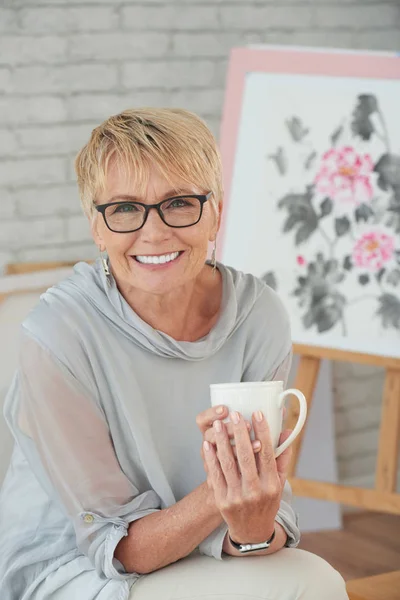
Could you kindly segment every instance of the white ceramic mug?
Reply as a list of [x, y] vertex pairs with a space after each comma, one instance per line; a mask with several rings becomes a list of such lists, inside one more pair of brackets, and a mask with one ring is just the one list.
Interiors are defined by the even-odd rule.
[[[268, 423], [276, 458], [294, 441], [303, 427], [307, 416], [307, 403], [305, 397], [299, 389], [291, 389], [283, 390], [283, 381], [270, 381], [268, 382], [248, 382], [217, 384], [210, 385], [212, 406], [224, 405], [228, 407], [229, 412], [236, 411], [252, 424], [252, 414], [258, 410], [262, 412]], [[300, 408], [298, 421], [288, 439], [278, 446], [283, 420], [283, 411], [285, 398], [290, 395], [295, 395], [299, 402]], [[251, 439], [254, 439], [254, 434], [251, 430]], [[229, 416], [223, 422], [229, 422]]]

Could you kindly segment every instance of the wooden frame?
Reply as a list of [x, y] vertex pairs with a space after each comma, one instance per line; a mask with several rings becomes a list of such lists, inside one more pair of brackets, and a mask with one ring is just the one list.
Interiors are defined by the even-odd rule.
[[[10, 263], [5, 266], [4, 273], [6, 277], [10, 276], [25, 275], [32, 275], [39, 271], [46, 271], [71, 268], [75, 265], [77, 261], [54, 261], [50, 262], [20, 263]], [[46, 291], [48, 286], [41, 285], [37, 287], [34, 283], [33, 285], [25, 288], [17, 289], [10, 291], [0, 292], [0, 305], [7, 297], [25, 293], [42, 292]], [[91, 264], [94, 260], [87, 260], [83, 261]]]
[[[400, 494], [396, 492], [398, 461], [398, 452], [400, 437], [400, 359], [345, 351], [334, 349], [294, 344], [294, 353], [301, 356], [294, 386], [300, 389], [305, 395], [310, 409], [320, 366], [321, 359], [337, 360], [362, 364], [382, 366], [386, 368], [386, 373], [383, 396], [381, 424], [379, 438], [379, 448], [376, 469], [375, 488], [371, 489], [296, 478], [295, 473], [304, 434], [304, 428], [292, 445], [293, 451], [289, 474], [289, 478], [294, 495], [337, 502], [374, 511], [381, 511], [400, 515]], [[298, 407], [292, 402], [288, 412], [287, 426], [292, 429], [298, 418]]]
[[14, 275], [31, 273], [39, 271], [55, 269], [66, 267], [73, 267], [76, 263], [76, 261], [54, 261], [52, 262], [43, 262], [21, 263], [10, 263], [6, 265], [5, 270], [5, 275]]

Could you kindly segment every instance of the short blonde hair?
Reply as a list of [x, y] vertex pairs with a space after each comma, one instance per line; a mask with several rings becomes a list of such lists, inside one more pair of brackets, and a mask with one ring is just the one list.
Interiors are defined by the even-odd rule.
[[104, 189], [107, 171], [111, 159], [116, 161], [119, 167], [130, 171], [135, 179], [135, 186], [142, 194], [147, 186], [150, 165], [154, 163], [171, 184], [178, 178], [207, 192], [212, 191], [212, 203], [215, 210], [222, 200], [223, 194], [221, 160], [215, 139], [205, 122], [196, 115], [184, 109], [154, 108], [133, 108], [111, 117], [93, 130], [89, 141], [79, 152], [75, 161], [75, 168], [83, 210], [89, 218], [93, 217], [96, 196], [100, 190]]

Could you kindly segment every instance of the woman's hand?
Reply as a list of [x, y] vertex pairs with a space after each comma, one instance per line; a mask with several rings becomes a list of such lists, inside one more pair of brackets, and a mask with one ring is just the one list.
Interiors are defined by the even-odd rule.
[[[216, 444], [215, 433], [215, 429], [213, 425], [216, 420], [222, 421], [224, 419], [228, 417], [229, 413], [226, 406], [220, 406], [218, 407], [212, 407], [198, 414], [196, 418], [196, 422], [203, 436], [203, 441], [207, 441], [212, 444]], [[229, 439], [232, 439], [234, 436], [232, 423], [226, 423], [225, 428]], [[256, 440], [253, 444], [253, 451], [257, 453], [260, 448], [259, 444]], [[207, 473], [207, 467], [204, 458], [203, 444], [201, 450], [201, 454], [205, 470]], [[251, 425], [247, 420], [246, 425], [247, 430], [251, 431]], [[233, 452], [236, 458], [236, 448], [233, 446]]]
[[[274, 453], [267, 422], [261, 412], [261, 420], [257, 419], [258, 412], [253, 415], [253, 426], [256, 439], [262, 444], [259, 452], [255, 455], [247, 427], [241, 415], [236, 412], [230, 415], [237, 452], [237, 460], [234, 455], [225, 424], [217, 419], [213, 424], [216, 446], [205, 440], [203, 444], [209, 487], [213, 490], [216, 504], [229, 528], [229, 534], [234, 541], [240, 543], [255, 543], [262, 542], [270, 538], [274, 530], [275, 518], [279, 508], [283, 489], [286, 479], [291, 457], [291, 448], [287, 449], [275, 460]], [[280, 444], [290, 435], [291, 430], [286, 430], [281, 434]]]

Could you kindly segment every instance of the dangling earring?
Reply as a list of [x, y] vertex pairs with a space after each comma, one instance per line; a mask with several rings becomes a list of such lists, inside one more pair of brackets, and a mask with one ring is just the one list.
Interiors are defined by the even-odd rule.
[[106, 259], [103, 255], [103, 252], [100, 250], [99, 249], [100, 253], [101, 260], [103, 271], [106, 277], [106, 279], [109, 285], [111, 284], [110, 277], [111, 279], [111, 273], [108, 265], [107, 258]]
[[216, 252], [217, 244], [216, 246], [216, 241], [215, 239], [212, 252], [211, 261], [211, 265], [213, 269], [213, 273], [215, 276], [216, 270], [216, 262], [217, 264], [216, 257]]

